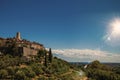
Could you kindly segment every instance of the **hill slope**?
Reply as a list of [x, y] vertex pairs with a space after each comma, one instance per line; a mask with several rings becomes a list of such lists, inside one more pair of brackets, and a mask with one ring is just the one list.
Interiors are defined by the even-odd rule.
[[14, 57], [10, 55], [2, 55], [0, 59], [0, 79], [15, 79], [19, 80], [23, 79], [28, 80], [32, 79], [35, 80], [80, 80], [81, 78], [74, 69], [70, 68], [70, 64], [65, 61], [62, 60], [57, 58], [58, 57], [54, 57], [52, 60], [52, 63], [48, 63], [46, 67], [45, 64], [40, 62], [40, 61], [37, 60], [37, 58], [33, 60], [29, 61], [25, 62], [27, 61], [22, 60], [22, 58], [17, 56], [15, 57]]

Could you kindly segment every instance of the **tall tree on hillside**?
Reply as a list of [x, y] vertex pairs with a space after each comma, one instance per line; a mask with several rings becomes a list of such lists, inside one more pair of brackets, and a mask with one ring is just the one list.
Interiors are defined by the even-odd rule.
[[44, 64], [47, 68], [47, 54], [45, 50], [44, 49], [45, 56], [45, 60]]
[[51, 64], [52, 61], [52, 52], [50, 47], [49, 52], [49, 60]]

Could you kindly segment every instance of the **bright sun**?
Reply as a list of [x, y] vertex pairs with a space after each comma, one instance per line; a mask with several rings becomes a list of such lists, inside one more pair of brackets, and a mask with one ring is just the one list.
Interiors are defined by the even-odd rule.
[[113, 46], [120, 46], [120, 18], [115, 18], [111, 20], [108, 25], [108, 30], [106, 36], [105, 34], [105, 39], [107, 43]]
[[120, 37], [120, 18], [115, 18], [115, 19], [111, 21], [109, 25], [110, 27], [110, 31], [111, 35], [118, 36], [119, 35]]

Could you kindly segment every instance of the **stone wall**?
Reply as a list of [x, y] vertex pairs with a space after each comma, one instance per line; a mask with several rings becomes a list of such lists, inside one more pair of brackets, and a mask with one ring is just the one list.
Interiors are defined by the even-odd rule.
[[43, 48], [44, 47], [38, 44], [33, 44], [35, 43], [31, 44], [31, 48], [36, 49], [42, 50]]
[[29, 49], [31, 48], [22, 47], [22, 53], [24, 57], [32, 56], [37, 55], [38, 51], [39, 50]]
[[0, 39], [0, 47], [3, 46], [5, 46], [6, 42], [6, 40], [4, 39]]

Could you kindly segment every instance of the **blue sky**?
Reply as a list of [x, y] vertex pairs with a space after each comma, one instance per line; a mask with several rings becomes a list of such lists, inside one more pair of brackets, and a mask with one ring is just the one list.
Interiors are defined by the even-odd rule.
[[32, 41], [36, 41], [41, 43], [45, 45], [45, 47], [50, 47], [54, 49], [91, 49], [107, 51], [113, 53], [120, 53], [120, 46], [113, 46], [109, 45], [105, 42], [103, 38], [106, 34], [107, 25], [109, 21], [113, 19], [115, 17], [120, 17], [120, 0], [0, 0], [0, 36], [3, 37], [11, 37], [15, 36], [16, 32], [21, 32], [22, 38], [24, 38]]

